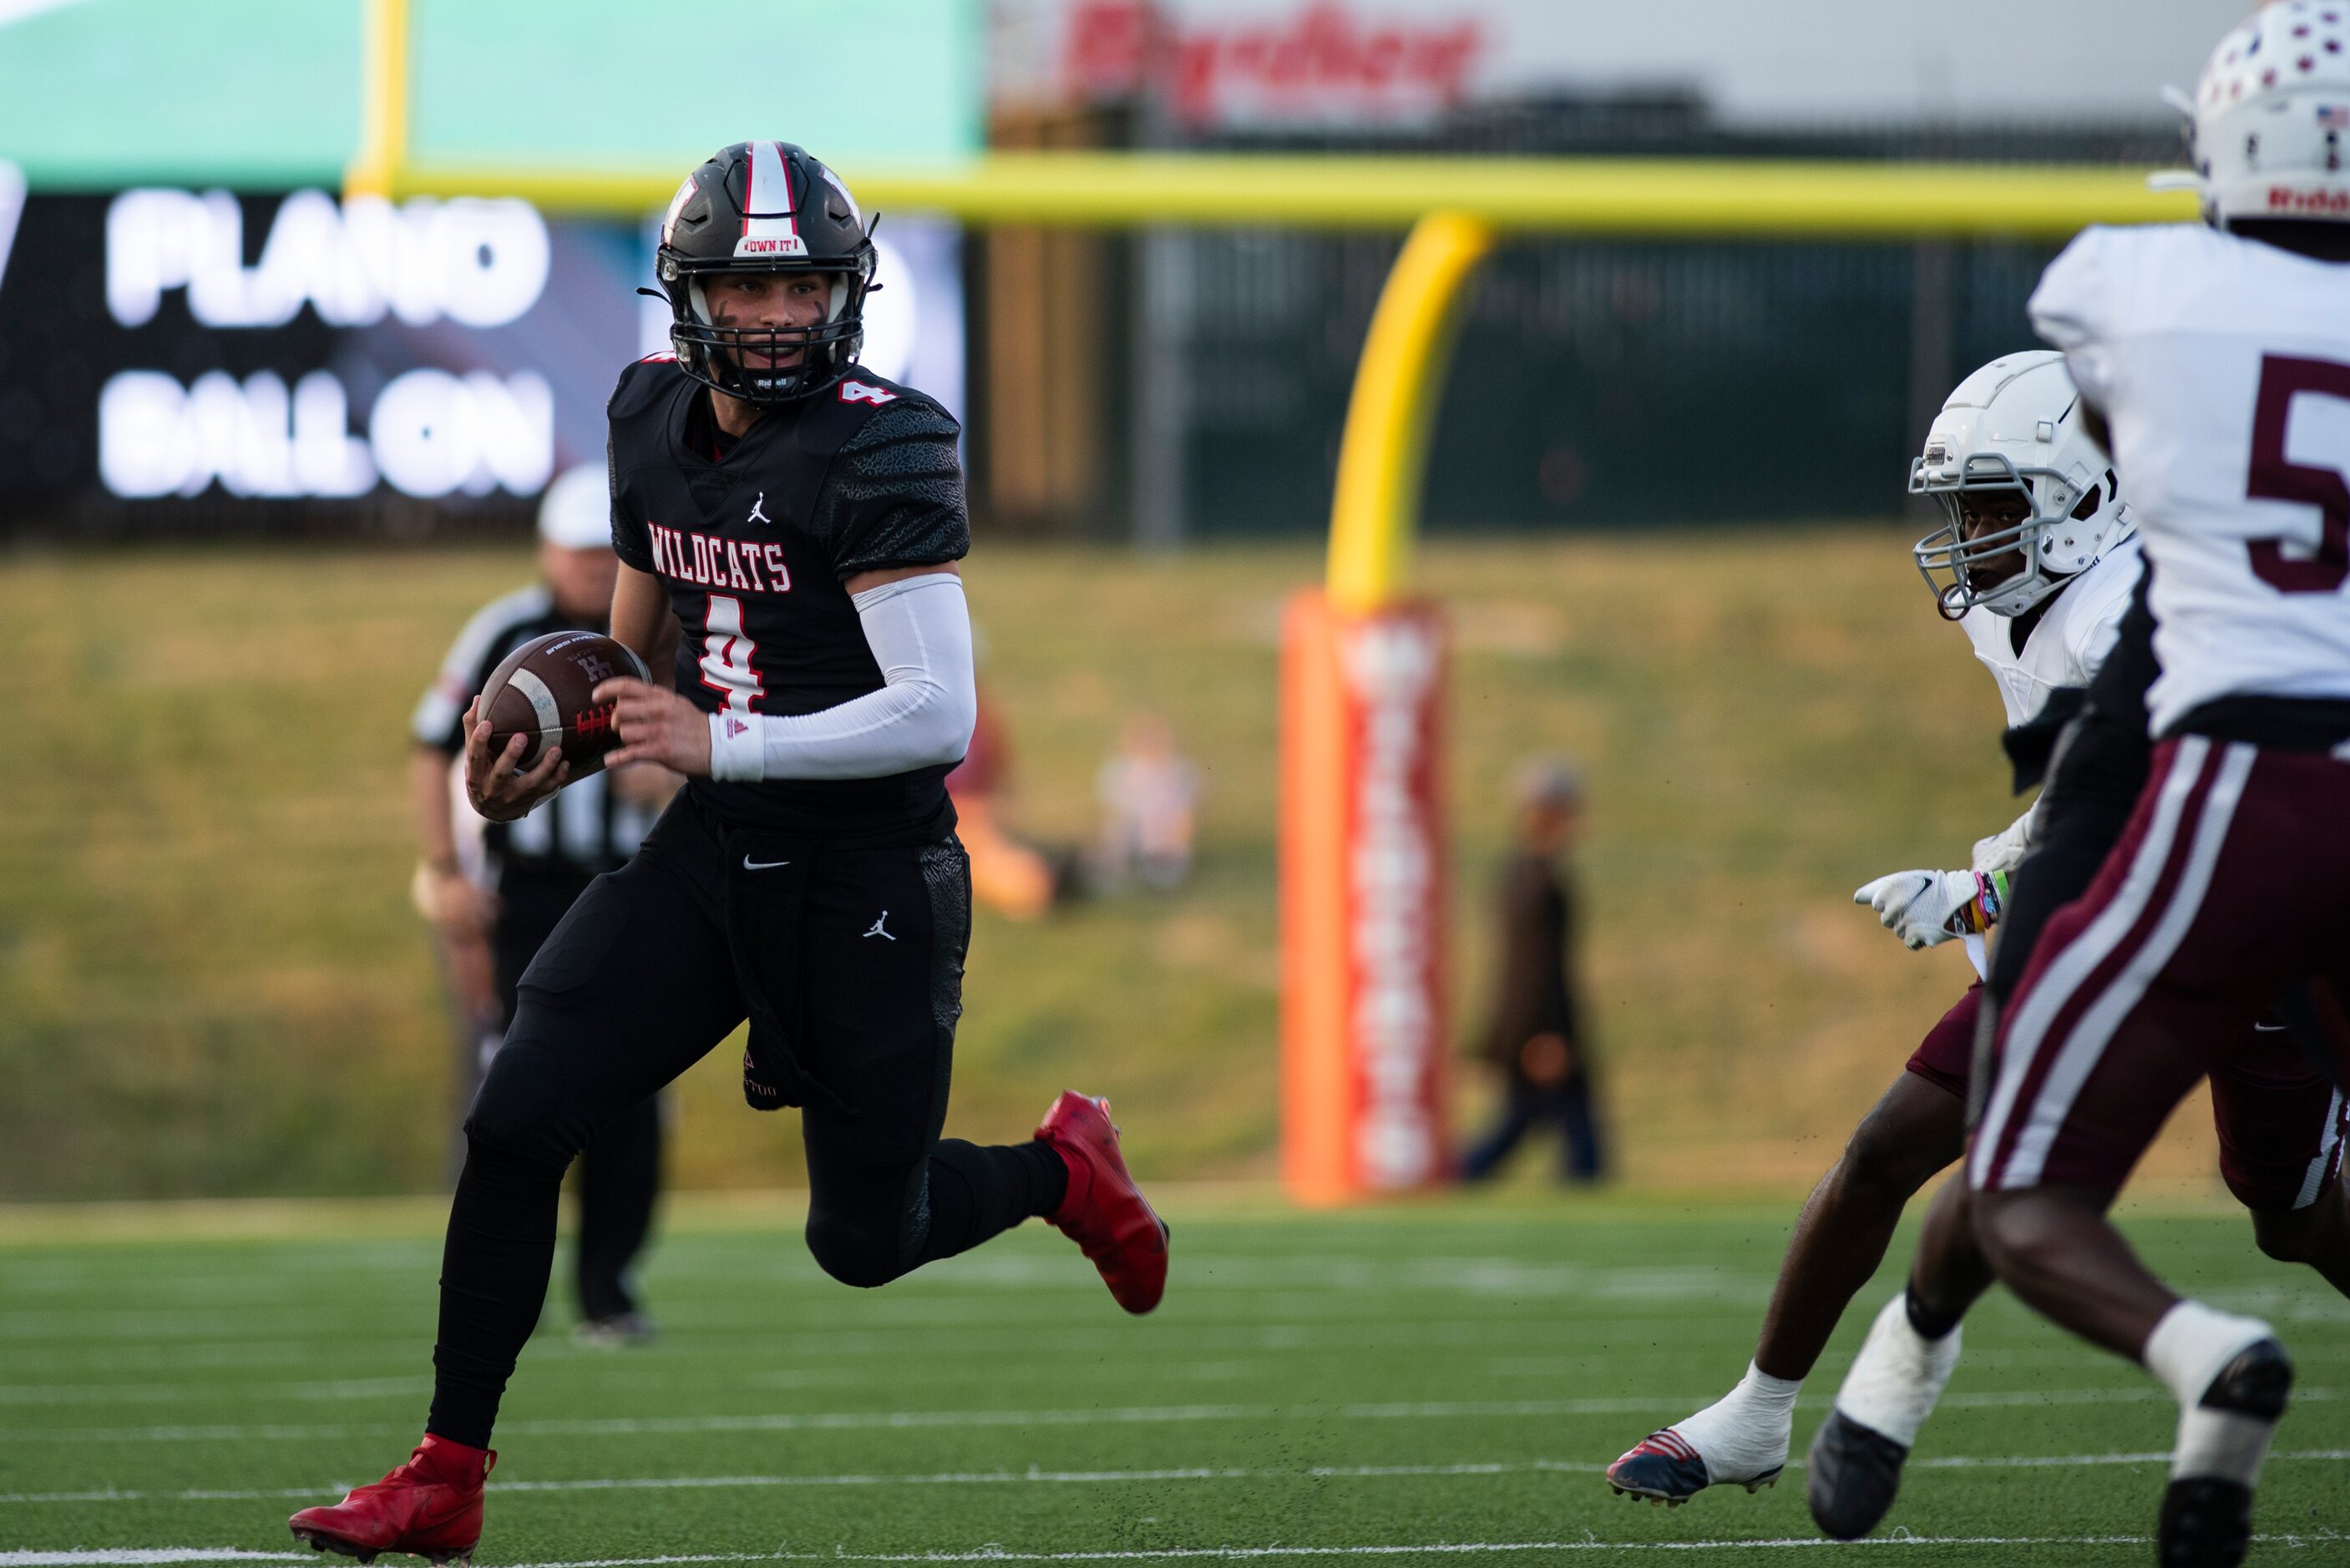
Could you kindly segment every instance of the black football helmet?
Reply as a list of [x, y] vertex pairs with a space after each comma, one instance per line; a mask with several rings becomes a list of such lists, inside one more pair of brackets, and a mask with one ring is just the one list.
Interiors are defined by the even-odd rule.
[[[729, 145], [691, 173], [679, 188], [663, 218], [656, 262], [658, 277], [673, 312], [671, 339], [681, 370], [713, 389], [757, 403], [777, 403], [812, 395], [837, 382], [862, 348], [862, 309], [877, 262], [868, 226], [844, 182], [815, 156], [791, 143], [760, 140]], [[811, 327], [774, 329], [717, 326], [712, 322], [702, 283], [710, 275], [745, 272], [832, 275], [833, 284], [825, 319]], [[766, 358], [800, 350], [799, 362], [762, 369], [746, 369], [745, 349]]]

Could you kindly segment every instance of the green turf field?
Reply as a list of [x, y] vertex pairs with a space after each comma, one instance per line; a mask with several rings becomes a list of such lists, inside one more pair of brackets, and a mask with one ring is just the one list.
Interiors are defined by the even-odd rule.
[[[1037, 1225], [873, 1294], [852, 1293], [818, 1276], [787, 1224], [682, 1229], [661, 1242], [648, 1283], [668, 1334], [656, 1346], [619, 1354], [575, 1349], [554, 1313], [509, 1398], [482, 1562], [629, 1564], [740, 1561], [1445, 1560], [1463, 1554], [1509, 1563], [1641, 1561], [1784, 1563], [1825, 1553], [1933, 1564], [2145, 1563], [2172, 1411], [2145, 1376], [2064, 1338], [2002, 1298], [1988, 1303], [1882, 1542], [1852, 1550], [1815, 1542], [1795, 1471], [1773, 1492], [1711, 1494], [1671, 1512], [1609, 1496], [1597, 1470], [1632, 1440], [1721, 1389], [1742, 1369], [1789, 1217], [1784, 1210], [1687, 1211], [1659, 1204], [1473, 1205], [1305, 1219], [1178, 1203], [1174, 1283], [1155, 1318], [1124, 1320], [1065, 1241]], [[412, 1219], [357, 1239], [22, 1242], [0, 1248], [0, 1564], [187, 1561], [289, 1551], [283, 1516], [387, 1468], [417, 1431], [426, 1396], [437, 1241]], [[2262, 1486], [2256, 1563], [2350, 1563], [2350, 1309], [2311, 1277], [2260, 1260], [2238, 1220], [2171, 1217], [2130, 1222], [2158, 1265], [2215, 1304], [2269, 1315], [2294, 1349], [2303, 1383]], [[1856, 1312], [1806, 1397], [1796, 1434], [1805, 1441], [1862, 1326]]]
[[[0, 757], [0, 1199], [416, 1192], [439, 1184], [452, 1123], [447, 1030], [429, 942], [406, 898], [415, 846], [402, 788], [406, 720], [418, 691], [470, 611], [531, 574], [524, 549], [146, 549], [0, 554], [0, 661], [16, 673]], [[1532, 751], [1567, 751], [1588, 764], [1593, 805], [1582, 861], [1593, 1021], [1625, 1175], [1645, 1186], [1806, 1188], [1968, 975], [1956, 947], [1910, 955], [1849, 901], [1861, 881], [1903, 867], [1964, 864], [1971, 842], [2011, 821], [1994, 691], [1911, 566], [1907, 524], [1431, 543], [1415, 579], [1447, 606], [1455, 634], [1450, 781], [1458, 830], [1454, 973], [1465, 1039], [1489, 981], [1489, 882], [1501, 852], [1509, 772]], [[1171, 557], [983, 541], [966, 575], [990, 650], [984, 675], [1013, 726], [1021, 824], [1039, 840], [1076, 843], [1091, 829], [1096, 773], [1128, 712], [1165, 714], [1205, 774], [1197, 877], [1179, 894], [1105, 898], [1027, 927], [983, 911], [973, 937], [950, 1131], [988, 1142], [1024, 1132], [1061, 1088], [1084, 1086], [1153, 1128], [1135, 1155], [1146, 1177], [1233, 1179], [1270, 1175], [1275, 1137], [1274, 687], [1282, 599], [1321, 568], [1312, 549], [1201, 548]], [[790, 1131], [743, 1111], [733, 1051], [717, 1050], [681, 1085], [672, 1170], [684, 1187], [783, 1188], [805, 1181]], [[2168, 1174], [2210, 1171], [2209, 1116], [2192, 1112], [2151, 1164]], [[1463, 1123], [1482, 1113], [1481, 1078], [1461, 1074]]]

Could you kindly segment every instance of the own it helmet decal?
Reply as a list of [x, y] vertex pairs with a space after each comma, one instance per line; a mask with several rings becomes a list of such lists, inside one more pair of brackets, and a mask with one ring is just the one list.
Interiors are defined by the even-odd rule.
[[772, 141], [754, 141], [748, 144], [750, 158], [741, 230], [733, 253], [736, 258], [767, 256], [806, 256], [808, 248], [799, 235], [795, 223], [790, 172], [783, 159], [781, 144]]

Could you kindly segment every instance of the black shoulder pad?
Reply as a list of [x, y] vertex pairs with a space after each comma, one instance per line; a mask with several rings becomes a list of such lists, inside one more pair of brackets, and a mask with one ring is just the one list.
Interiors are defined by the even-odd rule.
[[943, 431], [959, 434], [961, 426], [940, 404], [924, 393], [852, 366], [849, 374], [808, 400], [795, 437], [803, 451], [827, 457], [840, 451], [869, 420], [883, 410], [898, 410], [901, 415], [917, 410], [937, 421]]
[[623, 369], [607, 406], [609, 418], [627, 418], [647, 411], [665, 396], [673, 392], [685, 378], [672, 355], [664, 353], [636, 361]]

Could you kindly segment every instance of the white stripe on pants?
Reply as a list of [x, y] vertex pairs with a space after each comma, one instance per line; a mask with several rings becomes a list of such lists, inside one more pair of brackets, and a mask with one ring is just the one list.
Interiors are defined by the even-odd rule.
[[[2258, 753], [2250, 744], [2230, 743], [2220, 752], [2211, 786], [2185, 846], [2186, 864], [2153, 929], [2059, 1043], [2050, 1041], [2049, 1032], [2093, 974], [2119, 950], [2147, 911], [2177, 846], [2174, 841], [2188, 800], [2204, 776], [2213, 742], [2192, 735], [2181, 739], [2148, 832], [2116, 898], [2049, 968], [2016, 1018], [1991, 1109], [1978, 1140], [1970, 1176], [1976, 1186], [2010, 1189], [2037, 1185], [2050, 1150], [2078, 1096], [2121, 1025], [2183, 942], [2205, 898], [2237, 805]], [[2058, 1051], [2003, 1165], [1997, 1153], [2033, 1064], [2045, 1048]]]

